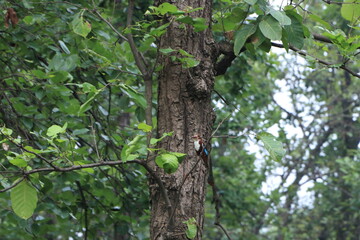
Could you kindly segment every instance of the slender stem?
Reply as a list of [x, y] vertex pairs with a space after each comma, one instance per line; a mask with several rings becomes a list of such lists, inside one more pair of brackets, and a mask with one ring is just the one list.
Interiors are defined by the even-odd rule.
[[82, 201], [82, 206], [84, 210], [84, 223], [85, 227], [84, 236], [84, 240], [87, 240], [88, 232], [89, 231], [88, 226], [88, 207], [84, 193], [81, 185], [79, 181], [76, 181], [76, 184], [80, 192], [80, 194]]

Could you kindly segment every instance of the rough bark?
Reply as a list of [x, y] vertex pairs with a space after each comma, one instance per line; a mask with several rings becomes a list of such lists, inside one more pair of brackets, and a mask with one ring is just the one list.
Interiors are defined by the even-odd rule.
[[[177, 21], [172, 21], [170, 16], [163, 20], [172, 22], [167, 31], [161, 38], [158, 44], [160, 48], [182, 49], [195, 56], [200, 62], [198, 66], [188, 69], [184, 68], [179, 62], [172, 61], [169, 56], [161, 56], [159, 62], [163, 67], [158, 76], [158, 135], [161, 136], [165, 132], [174, 132], [173, 136], [165, 139], [158, 147], [171, 151], [186, 153], [187, 157], [181, 164], [176, 172], [172, 174], [166, 174], [160, 168], [156, 168], [156, 173], [163, 181], [171, 203], [172, 210], [168, 212], [168, 207], [158, 186], [155, 182], [150, 181], [151, 205], [151, 239], [187, 239], [185, 234], [186, 226], [183, 222], [193, 217], [196, 219], [198, 228], [196, 239], [201, 239], [204, 217], [204, 206], [207, 174], [208, 170], [202, 161], [198, 161], [193, 145], [192, 136], [199, 133], [206, 140], [210, 137], [214, 116], [211, 104], [211, 94], [214, 83], [214, 62], [216, 57], [215, 46], [210, 29], [200, 32], [194, 32], [193, 27], [188, 25], [183, 29]], [[206, 0], [183, 0], [170, 2], [180, 9], [195, 8], [201, 7], [204, 9], [191, 13], [191, 17], [204, 17], [210, 26], [212, 1]], [[167, 1], [156, 1], [157, 5]]]

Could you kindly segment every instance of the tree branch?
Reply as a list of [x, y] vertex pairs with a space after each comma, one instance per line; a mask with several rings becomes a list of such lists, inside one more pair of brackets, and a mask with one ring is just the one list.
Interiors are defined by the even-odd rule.
[[[128, 35], [127, 33], [127, 41], [128, 41], [135, 60], [137, 66], [144, 77], [148, 76], [148, 72], [146, 68], [146, 65], [145, 60], [141, 55], [137, 49], [132, 35], [130, 32]], [[134, 6], [134, 2], [133, 0], [129, 0], [128, 3], [127, 23], [127, 27], [129, 27], [131, 25], [133, 12]]]
[[[289, 48], [300, 55], [304, 56], [304, 57], [308, 56], [312, 57], [318, 62], [329, 67], [330, 67], [336, 64], [334, 64], [320, 59], [312, 56], [301, 50], [295, 47], [291, 46]], [[357, 73], [353, 71], [343, 64], [342, 65], [338, 67], [344, 70], [354, 76], [358, 78], [360, 78], [360, 74]], [[271, 42], [271, 45], [275, 47], [282, 48], [284, 48], [283, 44], [282, 44]]]
[[312, 33], [313, 38], [318, 41], [329, 43], [333, 44], [333, 42], [331, 41], [332, 40], [322, 35], [314, 33], [313, 35]]
[[[218, 43], [218, 57], [215, 59], [218, 60], [219, 55], [223, 54], [224, 56], [222, 59], [215, 64], [215, 76], [217, 76], [225, 74], [226, 70], [231, 66], [232, 62], [236, 57], [236, 56], [233, 51], [233, 44], [230, 44], [232, 43], [225, 41], [221, 41], [223, 42]], [[245, 48], [243, 48], [240, 52], [245, 51]]]
[[[147, 64], [144, 57], [143, 56], [138, 50], [135, 44], [133, 37], [131, 33], [130, 32], [127, 36], [128, 41], [135, 60], [136, 64], [143, 76], [145, 87], [145, 97], [147, 104], [147, 106], [145, 112], [145, 116], [146, 124], [152, 126], [152, 71], [148, 71], [147, 68]], [[128, 2], [127, 25], [128, 28], [131, 25], [134, 6], [134, 0], [129, 0]], [[151, 132], [147, 136], [147, 145], [151, 144], [150, 143], [151, 137]]]
[[125, 41], [128, 41], [128, 39], [116, 30], [116, 29], [111, 23], [101, 16], [101, 15], [95, 8], [93, 11], [95, 14], [96, 15], [110, 27], [119, 37]]
[[349, 4], [360, 4], [358, 3], [354, 0], [354, 2], [342, 2], [327, 0], [321, 0], [324, 2], [328, 4], [334, 4], [338, 5]]
[[22, 178], [18, 180], [10, 186], [0, 190], [0, 193], [5, 192], [13, 188], [19, 184], [21, 182], [26, 179], [29, 175], [42, 172], [69, 172], [82, 169], [88, 168], [92, 168], [106, 166], [113, 166], [127, 164], [131, 164], [133, 163], [141, 165], [148, 171], [150, 175], [152, 175], [159, 186], [162, 194], [167, 204], [168, 210], [170, 215], [172, 207], [165, 187], [161, 180], [148, 165], [145, 161], [141, 160], [130, 160], [125, 162], [121, 160], [117, 160], [119, 161], [106, 161], [88, 164], [71, 166], [72, 167], [68, 167], [60, 168], [62, 167], [52, 168], [40, 168], [22, 172], [23, 176]]

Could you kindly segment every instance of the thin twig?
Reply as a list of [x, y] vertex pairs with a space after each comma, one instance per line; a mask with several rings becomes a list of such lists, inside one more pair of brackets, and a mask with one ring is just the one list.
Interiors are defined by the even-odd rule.
[[84, 240], [87, 240], [88, 232], [89, 231], [88, 226], [88, 208], [85, 196], [81, 185], [79, 181], [76, 181], [76, 184], [80, 192], [80, 194], [82, 201], [82, 206], [84, 210], [84, 223], [85, 227], [84, 236]]
[[239, 138], [243, 136], [239, 136], [227, 135], [216, 135], [211, 138]]
[[220, 122], [215, 130], [214, 130], [209, 139], [211, 139], [218, 130], [220, 126], [224, 123], [224, 121], [230, 117], [232, 113], [233, 112], [230, 113]]
[[335, 1], [325, 0], [321, 0], [324, 2], [328, 4], [334, 4], [338, 5], [349, 4], [360, 4], [354, 0], [354, 2], [341, 2]]
[[225, 234], [229, 240], [232, 240], [226, 229], [224, 228], [220, 222], [217, 222], [213, 224], [216, 225], [222, 229], [222, 230]]
[[[289, 48], [300, 55], [305, 56], [303, 57], [309, 56], [313, 58], [318, 62], [324, 65], [331, 67], [335, 65], [335, 64], [325, 61], [310, 55], [307, 53], [295, 47], [291, 46], [289, 46]], [[358, 78], [360, 78], [360, 74], [357, 73], [353, 71], [347, 67], [343, 64], [338, 67], [344, 70], [354, 76]], [[284, 48], [283, 44], [282, 44], [271, 42], [271, 45], [275, 47], [282, 48]]]
[[17, 180], [11, 185], [10, 186], [0, 190], [0, 193], [7, 191], [15, 187], [19, 184], [26, 179], [26, 176], [23, 176], [23, 177]]
[[128, 39], [119, 32], [116, 29], [109, 21], [102, 17], [100, 13], [96, 10], [96, 9], [92, 11], [103, 21], [116, 33], [119, 37], [125, 41], [128, 41]]
[[213, 193], [213, 201], [215, 205], [215, 209], [216, 213], [215, 216], [215, 220], [214, 225], [218, 226], [224, 233], [227, 237], [230, 240], [232, 240], [226, 229], [223, 227], [220, 221], [221, 216], [220, 213], [220, 209], [221, 203], [220, 198], [218, 194], [218, 190], [215, 183], [214, 179], [212, 176], [212, 181], [210, 185], [211, 185]]

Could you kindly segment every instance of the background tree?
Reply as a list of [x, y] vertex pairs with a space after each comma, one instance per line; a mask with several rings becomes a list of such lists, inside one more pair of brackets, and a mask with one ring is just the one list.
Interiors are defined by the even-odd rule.
[[[356, 61], [359, 45], [358, 28], [359, 12], [358, 3], [292, 2], [282, 8], [271, 6], [267, 1], [180, 1], [171, 4], [167, 1], [127, 1], [76, 1], [68, 2], [28, 1], [19, 2], [2, 0], [4, 24], [0, 29], [1, 72], [0, 77], [1, 155], [1, 232], [5, 239], [33, 238], [40, 239], [66, 238], [143, 239], [218, 239], [235, 238], [258, 239], [266, 238], [289, 239], [347, 239], [355, 238], [359, 230], [355, 223], [358, 217], [353, 211], [357, 209], [358, 143], [358, 65]], [[211, 154], [214, 168], [207, 168], [195, 153], [191, 136], [201, 134]], [[268, 53], [272, 47], [282, 48], [307, 58], [306, 64], [295, 58], [281, 58], [282, 54]], [[289, 90], [288, 106], [275, 98], [280, 82]], [[306, 206], [301, 199], [305, 183], [312, 183], [312, 202]], [[279, 135], [287, 150], [286, 157], [279, 142], [267, 132], [269, 128]], [[265, 147], [255, 153], [248, 147], [260, 140]], [[211, 192], [205, 205], [207, 178], [210, 173]], [[265, 188], [272, 179], [278, 183]], [[324, 15], [315, 11], [325, 8]]]

